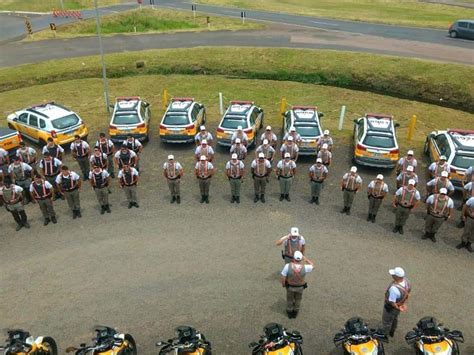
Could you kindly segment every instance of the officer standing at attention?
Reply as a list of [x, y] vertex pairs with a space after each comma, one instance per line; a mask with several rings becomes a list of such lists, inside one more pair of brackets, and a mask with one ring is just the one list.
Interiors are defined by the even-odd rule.
[[109, 194], [108, 189], [110, 177], [109, 173], [100, 166], [95, 164], [89, 175], [90, 182], [101, 208], [100, 214], [104, 214], [106, 212], [111, 213], [108, 197]]
[[129, 165], [130, 167], [134, 167], [136, 163], [137, 156], [136, 155], [132, 150], [128, 149], [126, 145], [122, 145], [120, 149], [115, 154], [114, 158], [118, 168], [118, 171], [122, 169], [124, 165]]
[[350, 211], [355, 195], [360, 188], [362, 183], [362, 179], [357, 173], [357, 167], [352, 166], [349, 172], [344, 174], [341, 183], [341, 190], [343, 191], [344, 207], [341, 211], [341, 213], [345, 213], [350, 216]]
[[42, 152], [43, 156], [45, 156], [47, 152], [48, 153], [49, 153], [51, 157], [56, 158], [62, 161], [64, 152], [64, 150], [60, 145], [56, 145], [54, 142], [53, 138], [49, 137], [47, 140], [47, 144], [43, 147]]
[[96, 142], [95, 147], [98, 147], [101, 153], [106, 154], [107, 158], [107, 170], [111, 178], [115, 178], [114, 167], [114, 166], [115, 145], [110, 139], [106, 138], [106, 137], [105, 133], [100, 133], [99, 136], [99, 140]]
[[58, 223], [57, 222], [56, 215], [53, 204], [52, 200], [52, 196], [54, 191], [53, 186], [49, 182], [45, 180], [39, 174], [35, 174], [33, 183], [30, 185], [29, 190], [31, 195], [31, 199], [33, 203], [37, 202], [44, 218], [44, 226], [48, 225], [50, 221], [54, 224]]
[[397, 189], [403, 186], [408, 186], [408, 181], [411, 179], [415, 180], [415, 187], [417, 186], [419, 179], [418, 181], [418, 176], [415, 172], [414, 174], [414, 170], [413, 166], [410, 165], [406, 167], [406, 171], [400, 173], [397, 177]]
[[438, 161], [431, 164], [428, 169], [430, 171], [431, 177], [432, 179], [441, 175], [441, 172], [445, 171], [449, 174], [451, 169], [450, 165], [447, 163], [447, 159], [446, 156], [442, 155], [443, 156], [440, 156]]
[[31, 147], [30, 147], [28, 143], [24, 141], [20, 142], [20, 146], [21, 147], [16, 150], [16, 155], [20, 160], [20, 161], [25, 163], [31, 166], [32, 167], [34, 167], [37, 162], [37, 153], [35, 149]]
[[128, 203], [128, 208], [130, 209], [134, 206], [139, 209], [139, 206], [137, 200], [137, 185], [139, 178], [139, 174], [137, 170], [129, 165], [125, 163], [122, 168], [119, 172], [117, 176], [118, 177], [119, 187], [124, 190]]
[[469, 252], [473, 253], [472, 243], [474, 240], [474, 197], [470, 197], [463, 206], [462, 213], [462, 220], [464, 223], [464, 231], [462, 235], [462, 240], [460, 244], [456, 246], [457, 249], [461, 249], [465, 247]]
[[271, 172], [271, 164], [269, 160], [265, 159], [265, 156], [263, 152], [260, 152], [257, 159], [254, 159], [251, 164], [251, 170], [252, 178], [254, 181], [254, 189], [255, 195], [254, 200], [255, 204], [260, 199], [262, 203], [265, 203], [265, 193], [266, 185], [268, 182], [268, 178]]
[[80, 201], [79, 192], [81, 185], [81, 181], [80, 177], [76, 172], [70, 171], [68, 167], [64, 165], [61, 168], [61, 172], [56, 179], [56, 183], [59, 188], [61, 193], [65, 198], [67, 202], [69, 207], [72, 211], [74, 220], [77, 217], [81, 218]]
[[94, 147], [94, 150], [92, 155], [91, 153], [89, 160], [91, 167], [98, 166], [102, 169], [106, 170], [108, 165], [108, 158], [106, 154], [101, 152], [99, 147]]
[[284, 236], [280, 238], [276, 241], [276, 245], [279, 246], [283, 244], [285, 250], [282, 250], [282, 257], [285, 261], [286, 264], [292, 261], [294, 257], [294, 252], [298, 251], [304, 254], [305, 252], [305, 238], [299, 234], [299, 229], [296, 227], [292, 227], [290, 230], [290, 234]]
[[401, 173], [406, 172], [408, 167], [411, 166], [413, 167], [413, 173], [416, 169], [417, 165], [417, 161], [414, 157], [414, 153], [413, 150], [408, 150], [407, 154], [406, 156], [399, 159], [396, 170], [396, 174], [398, 175]]
[[200, 128], [200, 132], [196, 134], [195, 139], [196, 146], [197, 146], [201, 145], [202, 141], [202, 140], [206, 140], [208, 143], [208, 144], [212, 146], [213, 144], [213, 137], [211, 133], [207, 131], [205, 126], [201, 124]]
[[289, 263], [285, 265], [281, 273], [281, 285], [287, 289], [287, 314], [289, 318], [296, 318], [300, 307], [303, 292], [307, 285], [305, 281], [305, 276], [314, 269], [314, 263], [307, 259], [300, 251], [296, 251], [294, 255], [294, 259]]
[[247, 147], [248, 143], [248, 137], [246, 133], [244, 132], [243, 131], [242, 126], [238, 126], [237, 128], [238, 129], [234, 131], [231, 137], [231, 145], [234, 145], [237, 138], [239, 138], [242, 144], [246, 147]]
[[448, 179], [448, 175], [449, 175], [447, 171], [442, 171], [440, 175], [427, 182], [426, 187], [427, 193], [427, 197], [428, 195], [440, 193], [439, 192], [441, 188], [446, 188], [448, 192], [448, 195], [452, 195], [455, 191], [454, 186], [450, 180]]
[[199, 182], [199, 185], [201, 197], [200, 203], [205, 203], [203, 202], [209, 203], [209, 192], [210, 182], [211, 178], [214, 173], [214, 167], [212, 163], [208, 161], [205, 155], [202, 155], [198, 161], [195, 166], [195, 175]]
[[373, 180], [369, 183], [367, 192], [369, 201], [369, 207], [367, 221], [372, 221], [370, 222], [375, 223], [377, 213], [386, 195], [389, 191], [388, 186], [384, 181], [384, 178], [382, 174], [378, 174], [375, 180]]
[[30, 196], [28, 192], [31, 183], [31, 179], [33, 170], [31, 166], [26, 163], [20, 161], [20, 159], [16, 156], [12, 157], [13, 162], [8, 168], [8, 172], [13, 180], [15, 185], [22, 187], [23, 191], [23, 200], [26, 205], [30, 201]]
[[201, 156], [205, 155], [207, 162], [212, 162], [215, 153], [214, 152], [213, 148], [209, 145], [208, 146], [207, 140], [203, 139], [201, 142], [201, 145], [197, 146], [195, 150], [195, 157], [197, 162], [199, 162]]
[[320, 158], [325, 166], [330, 166], [332, 161], [332, 154], [330, 150], [329, 152], [328, 146], [326, 143], [322, 145], [317, 155], [317, 158]]
[[245, 172], [245, 167], [244, 163], [240, 160], [238, 160], [238, 155], [235, 153], [233, 153], [230, 160], [226, 163], [226, 175], [230, 183], [231, 193], [232, 197], [231, 199], [231, 203], [237, 202], [239, 205], [240, 201], [240, 195], [241, 185], [243, 181], [243, 177]]
[[385, 295], [384, 307], [382, 317], [383, 331], [391, 337], [393, 337], [398, 323], [398, 317], [401, 312], [406, 312], [407, 308], [407, 300], [411, 291], [411, 286], [409, 281], [405, 276], [405, 271], [400, 267], [395, 267], [394, 269], [390, 269], [389, 272], [393, 279], [388, 288]]
[[299, 149], [296, 143], [294, 143], [294, 139], [293, 136], [288, 136], [287, 140], [282, 145], [280, 148], [281, 156], [283, 158], [285, 157], [286, 153], [290, 154], [290, 159], [294, 161], [296, 161], [298, 158]]
[[22, 202], [23, 189], [19, 186], [12, 184], [12, 180], [9, 176], [5, 176], [3, 180], [3, 185], [0, 189], [0, 202], [6, 205], [6, 209], [11, 213], [14, 219], [17, 224], [16, 231], [18, 231], [24, 227], [29, 229], [30, 227], [27, 216], [24, 209]]
[[419, 191], [415, 187], [415, 182], [413, 179], [408, 181], [408, 186], [399, 188], [396, 192], [393, 200], [392, 205], [396, 209], [395, 216], [395, 225], [393, 231], [393, 233], [399, 232], [399, 234], [404, 234], [403, 227], [406, 223], [412, 209], [416, 207], [420, 200], [420, 195]]
[[273, 148], [275, 149], [277, 145], [278, 141], [278, 139], [275, 133], [273, 131], [272, 133], [272, 128], [271, 126], [267, 126], [265, 132], [261, 134], [260, 140], [264, 145], [265, 143], [264, 142], [265, 138], [268, 142], [266, 143], [268, 144]]
[[59, 192], [58, 188], [56, 184], [56, 179], [61, 170], [62, 162], [58, 159], [52, 157], [48, 150], [47, 152], [44, 153], [44, 158], [39, 162], [38, 166], [42, 171], [42, 173], [46, 180], [52, 185], [54, 189], [55, 195], [53, 199], [55, 200], [61, 196]]
[[264, 154], [264, 158], [268, 160], [271, 164], [272, 163], [275, 153], [275, 149], [270, 145], [268, 140], [264, 138], [263, 143], [263, 144], [257, 147], [255, 152], [257, 158], [259, 155], [259, 153], [263, 153]]
[[70, 149], [72, 153], [73, 157], [78, 163], [80, 168], [83, 175], [83, 180], [88, 180], [89, 176], [89, 162], [90, 148], [88, 143], [82, 140], [80, 136], [76, 134], [75, 141], [70, 145]]
[[323, 144], [327, 144], [327, 149], [330, 151], [332, 151], [333, 144], [333, 140], [331, 136], [328, 134], [330, 134], [329, 130], [325, 130], [323, 133], [323, 136], [319, 137], [318, 141], [317, 142], [317, 149], [319, 150], [322, 148]]
[[176, 201], [179, 205], [181, 201], [180, 196], [180, 180], [184, 173], [183, 169], [180, 163], [174, 160], [174, 155], [168, 155], [168, 161], [164, 163], [163, 168], [163, 174], [167, 181], [171, 196], [171, 200], [170, 203], [174, 203]]
[[232, 145], [230, 149], [230, 151], [231, 155], [236, 154], [237, 154], [238, 160], [243, 160], [246, 158], [247, 154], [247, 149], [245, 146], [241, 144], [241, 142], [239, 138], [238, 137], [235, 141], [235, 144]]
[[323, 183], [327, 176], [328, 172], [327, 167], [323, 163], [322, 158], [317, 158], [316, 163], [311, 166], [309, 170], [309, 175], [311, 187], [311, 198], [310, 203], [314, 203], [319, 205], [319, 200], [320, 194], [323, 188]]
[[140, 171], [139, 165], [140, 159], [141, 154], [143, 150], [143, 146], [138, 139], [135, 139], [132, 135], [128, 135], [126, 140], [123, 141], [122, 145], [125, 145], [129, 150], [133, 151], [136, 155], [134, 168], [138, 171]]
[[452, 199], [447, 196], [447, 188], [441, 188], [439, 193], [430, 195], [426, 201], [427, 211], [427, 215], [425, 223], [425, 233], [422, 239], [431, 239], [433, 243], [437, 241], [435, 235], [445, 220], [453, 218], [453, 213], [454, 203]]
[[296, 128], [293, 126], [291, 126], [289, 132], [284, 135], [283, 140], [284, 141], [288, 141], [288, 137], [292, 137], [292, 141], [297, 145], [301, 144], [301, 136], [300, 134], [296, 132]]
[[296, 164], [291, 158], [290, 153], [286, 152], [284, 156], [284, 159], [280, 160], [277, 165], [276, 172], [277, 177], [279, 181], [280, 189], [280, 201], [283, 201], [284, 198], [288, 201], [291, 201], [289, 194], [293, 181], [296, 171]]

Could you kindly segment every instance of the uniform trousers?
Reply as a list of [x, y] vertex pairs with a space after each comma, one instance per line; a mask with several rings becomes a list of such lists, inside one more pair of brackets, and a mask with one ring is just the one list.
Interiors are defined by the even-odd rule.
[[241, 186], [242, 182], [242, 178], [229, 178], [230, 185], [231, 189], [231, 195], [236, 197], [240, 197]]
[[357, 191], [350, 191], [346, 189], [344, 189], [343, 193], [344, 207], [346, 208], [350, 208], [353, 202], [356, 192]]
[[436, 217], [430, 214], [428, 214], [425, 221], [425, 232], [428, 233], [433, 234], [437, 233], [442, 224], [444, 223], [445, 219], [444, 217]]
[[210, 180], [210, 178], [204, 178], [206, 179], [198, 178], [199, 182], [200, 194], [206, 196], [210, 195], [209, 194]]
[[371, 216], [372, 215], [376, 216], [381, 205], [382, 205], [383, 199], [384, 198], [376, 198], [372, 196], [369, 196], [369, 208], [368, 212]]
[[382, 327], [386, 335], [387, 334], [393, 334], [395, 331], [397, 327], [398, 323], [398, 317], [400, 313], [400, 311], [388, 305], [384, 305], [382, 317]]
[[302, 296], [304, 288], [302, 287], [296, 287], [288, 286], [287, 289], [287, 311], [291, 312], [294, 311], [299, 311], [300, 306], [302, 298]]
[[64, 195], [69, 207], [72, 211], [80, 210], [80, 205], [79, 190], [77, 189], [70, 191], [64, 191]]
[[462, 235], [462, 241], [466, 243], [470, 242], [470, 243], [474, 242], [474, 218], [466, 217], [465, 225], [464, 227], [464, 231]]
[[88, 178], [89, 174], [89, 170], [90, 164], [89, 158], [86, 156], [84, 157], [76, 157], [76, 159], [83, 175], [83, 176]]
[[320, 194], [323, 188], [323, 181], [319, 182], [312, 180], [311, 183], [311, 196], [314, 197], [320, 197]]
[[107, 156], [107, 169], [108, 173], [112, 176], [114, 175], [114, 163], [113, 154], [111, 154]]
[[21, 202], [17, 203], [12, 204], [8, 204], [7, 203], [6, 208], [12, 215], [15, 221], [18, 225], [25, 225], [27, 222], [27, 216], [24, 210], [24, 208]]
[[108, 199], [109, 194], [108, 192], [108, 188], [104, 186], [105, 187], [99, 188], [94, 188], [94, 191], [96, 195], [98, 201], [100, 205], [101, 206], [105, 206], [109, 204]]
[[167, 179], [168, 185], [171, 195], [171, 196], [175, 197], [180, 195], [180, 178], [177, 178], [173, 179]]
[[395, 225], [398, 226], [404, 226], [410, 214], [411, 210], [411, 208], [407, 207], [407, 208], [400, 206], [402, 205], [397, 205], [395, 215]]
[[49, 219], [53, 217], [56, 217], [56, 215], [51, 198], [46, 198], [44, 199], [38, 199], [37, 201], [41, 211], [44, 218], [45, 219]]
[[260, 195], [265, 194], [266, 187], [267, 183], [267, 177], [265, 176], [259, 176], [255, 175], [253, 181], [254, 179], [254, 187], [255, 193], [256, 195]]
[[130, 203], [137, 203], [137, 193], [136, 191], [137, 187], [136, 185], [132, 185], [130, 186], [123, 186], [123, 189], [125, 193], [127, 200]]
[[31, 201], [29, 190], [31, 183], [31, 179], [29, 178], [22, 180], [15, 180], [15, 184], [23, 188], [23, 196], [24, 200], [26, 203], [30, 201]]
[[286, 195], [290, 193], [290, 191], [293, 181], [294, 178], [292, 176], [290, 177], [286, 177], [280, 176], [279, 178], [280, 192], [281, 194]]

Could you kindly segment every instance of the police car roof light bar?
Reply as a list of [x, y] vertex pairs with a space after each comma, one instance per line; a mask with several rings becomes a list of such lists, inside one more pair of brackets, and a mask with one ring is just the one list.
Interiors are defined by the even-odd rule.
[[194, 101], [194, 98], [186, 97], [175, 97], [170, 100], [174, 102], [179, 102]]
[[316, 110], [317, 108], [317, 106], [292, 106], [293, 111], [294, 110], [298, 109], [303, 110]]
[[244, 101], [234, 100], [229, 102], [232, 104], [247, 105], [252, 105], [255, 103], [252, 101]]
[[370, 113], [366, 113], [365, 116], [367, 118], [384, 118], [393, 119], [393, 115], [386, 114]]
[[116, 97], [116, 101], [127, 101], [140, 100], [140, 97], [138, 96], [133, 96], [127, 97], [123, 96], [125, 97]]
[[448, 133], [452, 133], [466, 135], [474, 135], [474, 130], [455, 129], [448, 129]]
[[32, 105], [31, 108], [44, 107], [46, 107], [48, 105], [55, 105], [55, 102], [53, 101], [49, 101], [51, 102], [47, 102], [39, 104]]

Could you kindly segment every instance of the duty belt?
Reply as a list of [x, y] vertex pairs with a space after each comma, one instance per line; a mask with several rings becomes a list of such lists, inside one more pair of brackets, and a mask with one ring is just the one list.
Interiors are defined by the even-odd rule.
[[237, 180], [242, 178], [242, 176], [238, 177], [230, 177], [230, 179], [232, 179]]
[[383, 199], [384, 196], [377, 196], [379, 197], [372, 195], [368, 195], [372, 198], [377, 199]]
[[209, 177], [198, 177], [198, 179], [205, 180], [209, 179], [211, 177], [207, 176]]
[[63, 191], [68, 192], [72, 192], [78, 189], [77, 188], [77, 187], [70, 189], [66, 189]]
[[323, 183], [324, 180], [316, 180], [312, 179], [311, 181], [317, 183]]
[[399, 206], [406, 209], [411, 209], [413, 206], [414, 205], [406, 206], [401, 205], [403, 204], [398, 203], [398, 207]]
[[294, 177], [292, 176], [284, 176], [280, 175], [280, 177], [286, 179]]
[[353, 190], [345, 188], [344, 189], [345, 191], [350, 192], [354, 192], [357, 190]]
[[168, 180], [175, 180], [180, 179], [180, 176], [178, 176], [173, 178], [167, 177]]

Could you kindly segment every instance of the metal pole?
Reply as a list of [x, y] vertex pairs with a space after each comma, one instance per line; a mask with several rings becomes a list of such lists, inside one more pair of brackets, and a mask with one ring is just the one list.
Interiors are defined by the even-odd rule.
[[220, 113], [222, 116], [224, 112], [223, 111], [223, 95], [220, 91], [219, 96], [219, 103]]
[[60, 0], [60, 5], [62, 10], [64, 10], [64, 0]]
[[97, 0], [94, 0], [95, 8], [96, 21], [97, 33], [99, 41], [99, 46], [101, 58], [102, 72], [104, 91], [105, 103], [107, 112], [111, 113], [110, 112], [110, 109], [108, 84], [106, 74], [106, 68], [104, 58], [104, 54], [101, 33], [100, 24], [100, 20], [98, 8]]
[[341, 109], [339, 123], [339, 125], [338, 130], [341, 131], [343, 126], [344, 119], [346, 108], [346, 107], [347, 106], [343, 105], [342, 104]]

